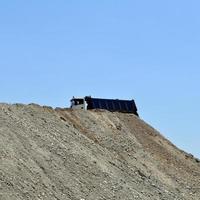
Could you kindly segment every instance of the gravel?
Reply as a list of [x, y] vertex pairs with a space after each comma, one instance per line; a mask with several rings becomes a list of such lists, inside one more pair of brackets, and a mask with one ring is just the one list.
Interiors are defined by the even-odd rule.
[[19, 104], [12, 105], [6, 104], [0, 104], [0, 200], [83, 200], [131, 200], [135, 199], [142, 200], [200, 200], [200, 166], [199, 159], [179, 149], [153, 128], [137, 117], [131, 114], [113, 113], [107, 111], [99, 110], [88, 111], [64, 109], [59, 108], [55, 109], [45, 106], [41, 106], [34, 104], [27, 105]]

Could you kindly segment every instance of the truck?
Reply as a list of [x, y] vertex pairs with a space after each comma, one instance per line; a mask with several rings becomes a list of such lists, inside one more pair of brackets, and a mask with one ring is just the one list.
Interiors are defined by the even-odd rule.
[[73, 97], [71, 100], [71, 104], [70, 108], [75, 109], [91, 110], [92, 109], [104, 109], [113, 112], [131, 113], [137, 115], [135, 116], [139, 116], [137, 111], [137, 107], [135, 102], [133, 99], [131, 100], [110, 99], [94, 98], [90, 96], [87, 96], [83, 97]]

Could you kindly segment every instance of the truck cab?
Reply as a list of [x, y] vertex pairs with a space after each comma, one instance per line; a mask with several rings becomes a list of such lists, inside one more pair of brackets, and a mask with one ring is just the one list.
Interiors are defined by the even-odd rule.
[[71, 100], [71, 104], [70, 108], [75, 109], [81, 109], [85, 110], [86, 108], [86, 103], [84, 98], [77, 98], [73, 97]]

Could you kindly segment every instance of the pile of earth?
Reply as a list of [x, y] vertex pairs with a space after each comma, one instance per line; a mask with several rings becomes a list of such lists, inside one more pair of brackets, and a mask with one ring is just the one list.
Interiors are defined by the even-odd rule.
[[200, 161], [191, 155], [184, 152], [172, 144], [153, 128], [137, 117], [131, 114], [113, 113], [101, 110], [85, 111], [81, 110], [59, 109], [52, 109], [51, 107], [41, 106], [34, 104], [27, 105], [17, 104], [13, 105], [5, 104], [0, 104], [0, 200], [50, 200], [131, 200], [135, 199], [142, 200], [200, 200]]

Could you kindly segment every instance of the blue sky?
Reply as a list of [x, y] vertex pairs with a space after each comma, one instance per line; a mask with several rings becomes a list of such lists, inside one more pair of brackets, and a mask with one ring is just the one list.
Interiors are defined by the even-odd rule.
[[199, 132], [200, 95], [199, 91], [200, 81], [200, 14], [199, 10], [200, 2], [196, 0], [187, 1], [175, 0], [162, 1], [154, 0], [150, 1], [144, 0], [139, 1], [129, 0], [103, 0], [99, 1], [89, 0], [57, 0], [30, 1], [24, 0], [0, 1], [0, 68], [1, 72], [0, 81], [0, 101], [11, 103], [19, 102], [24, 103], [33, 102], [58, 107], [64, 107], [69, 106], [69, 99], [73, 96], [82, 96], [91, 95], [95, 97], [130, 99], [135, 98], [141, 117], [148, 122], [179, 147], [191, 153], [200, 158], [199, 142], [200, 138]]

